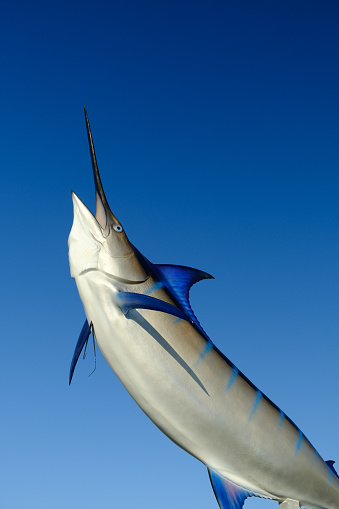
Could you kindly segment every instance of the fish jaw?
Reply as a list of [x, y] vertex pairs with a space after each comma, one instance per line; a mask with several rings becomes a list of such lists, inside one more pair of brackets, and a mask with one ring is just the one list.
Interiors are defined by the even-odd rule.
[[96, 219], [73, 191], [72, 196], [74, 213], [72, 226], [68, 241], [69, 251], [69, 259], [71, 276], [74, 278], [88, 270], [92, 270], [97, 269], [119, 279], [127, 281], [139, 282], [147, 280], [148, 275], [138, 258], [124, 231], [117, 232], [113, 229], [105, 236], [102, 228]]

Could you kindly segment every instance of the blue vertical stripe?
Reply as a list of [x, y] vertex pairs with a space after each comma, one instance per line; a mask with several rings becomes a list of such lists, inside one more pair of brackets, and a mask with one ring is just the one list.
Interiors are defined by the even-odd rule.
[[281, 427], [284, 419], [284, 414], [280, 409], [280, 416], [279, 427]]
[[194, 366], [197, 366], [199, 363], [205, 356], [213, 347], [213, 344], [211, 343], [206, 343], [206, 345], [204, 349], [196, 361]]
[[256, 399], [255, 399], [251, 413], [249, 417], [249, 420], [251, 420], [257, 409], [261, 398], [262, 398], [262, 393], [259, 391], [257, 391]]
[[296, 448], [295, 454], [296, 456], [301, 446], [303, 438], [303, 435], [301, 431], [299, 429], [299, 437], [298, 442]]
[[328, 484], [326, 489], [327, 491], [330, 486], [332, 481], [333, 473], [333, 472], [329, 466], [329, 477]]
[[228, 383], [226, 390], [228, 391], [232, 386], [235, 380], [238, 375], [238, 369], [234, 366], [233, 365], [233, 370], [229, 380]]
[[155, 290], [157, 290], [163, 287], [163, 283], [160, 281], [157, 282], [145, 292], [145, 295], [147, 295], [151, 293]]

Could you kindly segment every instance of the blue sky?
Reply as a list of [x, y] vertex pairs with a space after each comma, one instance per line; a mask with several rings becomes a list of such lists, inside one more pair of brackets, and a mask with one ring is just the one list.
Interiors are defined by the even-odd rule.
[[[216, 345], [298, 424], [325, 459], [339, 459], [338, 342], [338, 308], [339, 66], [339, 9], [337, 1], [167, 1], [55, 2], [3, 0], [0, 11], [1, 117], [2, 317], [0, 507], [7, 509], [147, 507], [212, 509], [217, 507], [205, 467], [172, 444], [146, 417], [127, 394], [98, 351], [96, 372], [88, 378], [95, 364], [92, 348], [77, 367], [72, 385], [68, 388], [68, 371], [73, 351], [85, 315], [68, 267], [67, 238], [72, 222], [71, 188], [93, 211], [94, 193], [82, 106], [88, 109], [103, 183], [111, 208], [123, 224], [132, 242], [153, 262], [189, 265], [212, 273], [216, 280], [199, 283], [191, 292], [191, 302], [199, 320]], [[248, 500], [247, 508], [274, 507], [273, 501]]]

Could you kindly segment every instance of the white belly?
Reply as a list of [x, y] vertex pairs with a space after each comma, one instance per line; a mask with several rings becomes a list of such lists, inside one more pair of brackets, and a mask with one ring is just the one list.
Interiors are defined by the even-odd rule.
[[[259, 494], [272, 498], [292, 498], [303, 501], [305, 505], [322, 506], [331, 509], [339, 509], [339, 483], [335, 476], [330, 478], [328, 468], [305, 438], [299, 445], [300, 433], [288, 420], [282, 420], [279, 411], [263, 398], [258, 398], [258, 392], [239, 376], [235, 377], [231, 367], [215, 349], [206, 350], [206, 341], [190, 323], [167, 314], [148, 310], [132, 310], [126, 317], [116, 305], [114, 299], [117, 289], [117, 282], [97, 271], [91, 271], [79, 276], [76, 280], [88, 321], [93, 323], [96, 340], [106, 360], [138, 405], [165, 434], [181, 447], [210, 467], [231, 480]], [[150, 279], [138, 285], [121, 285], [121, 290], [139, 293], [147, 293], [154, 282]], [[151, 296], [170, 301], [164, 290], [155, 290]], [[290, 493], [285, 493], [287, 485]]]

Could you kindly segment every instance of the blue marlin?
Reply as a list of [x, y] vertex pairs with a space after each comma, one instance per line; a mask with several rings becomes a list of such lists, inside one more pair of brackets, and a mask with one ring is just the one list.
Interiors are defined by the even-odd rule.
[[176, 444], [206, 465], [217, 501], [221, 509], [241, 509], [247, 497], [263, 497], [283, 503], [291, 500], [295, 507], [302, 506], [317, 509], [339, 509], [339, 478], [332, 461], [324, 461], [297, 425], [244, 375], [212, 342], [198, 321], [189, 303], [189, 290], [195, 282], [213, 277], [205, 272], [184, 266], [154, 264], [143, 256], [129, 241], [122, 225], [110, 209], [101, 182], [88, 117], [85, 109], [86, 125], [94, 176], [96, 197], [95, 217], [73, 192], [74, 219], [69, 238], [69, 258], [71, 275], [75, 280], [85, 310], [86, 320], [79, 337], [71, 364], [69, 382], [71, 382], [77, 360], [91, 333], [108, 363], [132, 397], [156, 426]]

